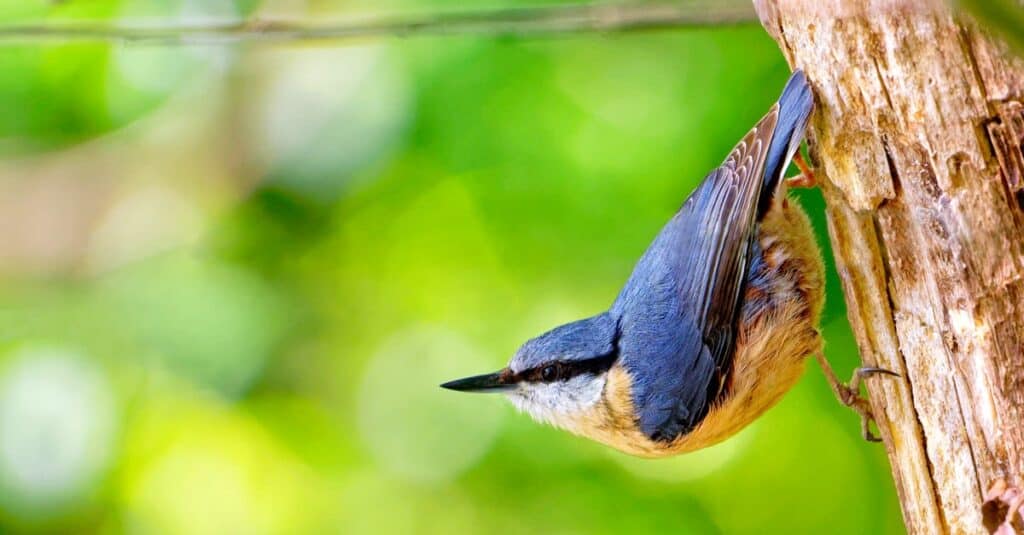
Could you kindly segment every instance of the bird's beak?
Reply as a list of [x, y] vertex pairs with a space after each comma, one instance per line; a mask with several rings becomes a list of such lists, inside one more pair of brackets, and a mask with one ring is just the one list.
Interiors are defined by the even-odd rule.
[[498, 372], [488, 374], [473, 376], [452, 381], [439, 385], [443, 388], [458, 391], [488, 393], [493, 393], [513, 390], [517, 386], [510, 369], [506, 368]]

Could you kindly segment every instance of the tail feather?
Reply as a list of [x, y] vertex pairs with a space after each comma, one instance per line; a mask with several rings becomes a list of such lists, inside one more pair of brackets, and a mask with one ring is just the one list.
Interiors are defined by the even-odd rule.
[[796, 70], [789, 79], [778, 101], [779, 110], [777, 122], [767, 156], [764, 171], [764, 178], [759, 213], [763, 214], [770, 204], [772, 198], [791, 160], [803, 140], [808, 120], [814, 106], [813, 94], [802, 70]]

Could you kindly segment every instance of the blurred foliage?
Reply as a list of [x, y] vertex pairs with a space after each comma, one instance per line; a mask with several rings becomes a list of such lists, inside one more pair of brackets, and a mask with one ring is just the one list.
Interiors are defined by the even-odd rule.
[[[442, 380], [499, 367], [523, 340], [552, 326], [605, 308], [653, 235], [699, 181], [774, 100], [788, 73], [773, 42], [754, 27], [536, 39], [422, 38], [349, 46], [228, 46], [56, 45], [0, 46], [0, 226], [0, 503], [0, 533], [643, 533], [897, 533], [903, 530], [883, 448], [861, 441], [855, 415], [837, 404], [815, 365], [782, 404], [735, 438], [709, 450], [664, 461], [640, 461], [532, 422], [497, 397], [456, 395], [436, 388]], [[8, 22], [39, 19], [239, 17], [263, 13], [313, 16], [466, 6], [453, 0], [366, 2], [2, 1], [0, 18]], [[824, 328], [829, 357], [842, 373], [858, 361], [834, 271], [830, 267]], [[812, 191], [799, 193], [826, 245], [822, 199]], [[502, 5], [498, 0], [479, 0], [472, 7]]]
[[1024, 54], [1024, 3], [1020, 0], [957, 0], [956, 5], [969, 13], [987, 29], [997, 34], [1013, 47], [1018, 54]]

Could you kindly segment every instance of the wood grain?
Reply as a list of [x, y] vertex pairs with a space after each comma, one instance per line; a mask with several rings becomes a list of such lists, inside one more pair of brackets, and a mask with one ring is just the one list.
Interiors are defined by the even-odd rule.
[[818, 108], [812, 121], [811, 152], [826, 199], [830, 236], [853, 327], [864, 363], [899, 371], [904, 380], [873, 380], [868, 383], [875, 415], [890, 458], [908, 533], [988, 533], [981, 515], [985, 492], [999, 479], [1019, 489], [1024, 468], [1024, 107], [1024, 61], [1010, 56], [1004, 45], [983, 34], [972, 22], [949, 12], [945, 4], [936, 0], [754, 0], [760, 18], [793, 67], [804, 69], [816, 92]]

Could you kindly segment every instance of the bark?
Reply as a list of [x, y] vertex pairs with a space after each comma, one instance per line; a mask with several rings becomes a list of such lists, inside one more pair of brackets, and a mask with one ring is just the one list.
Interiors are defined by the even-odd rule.
[[971, 21], [953, 14], [938, 0], [754, 0], [759, 16], [794, 68], [803, 68], [816, 91], [817, 106], [810, 133], [811, 156], [826, 199], [830, 235], [852, 325], [864, 363], [897, 371], [903, 378], [868, 380], [873, 410], [889, 456], [908, 533], [985, 533], [1021, 523], [1001, 524], [1024, 481], [1024, 217], [1024, 62], [1010, 55], [1004, 44], [985, 34]]

